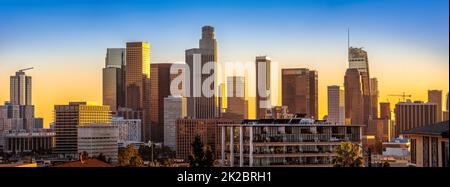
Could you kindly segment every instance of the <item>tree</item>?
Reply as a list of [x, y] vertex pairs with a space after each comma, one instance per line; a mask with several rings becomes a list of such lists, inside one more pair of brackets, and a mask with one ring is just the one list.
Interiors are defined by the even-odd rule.
[[191, 145], [192, 147], [192, 152], [188, 159], [189, 161], [190, 167], [212, 167], [214, 162], [214, 160], [212, 152], [210, 147], [209, 146], [205, 147], [201, 141], [200, 136], [197, 135]]
[[82, 163], [86, 160], [87, 160], [89, 156], [87, 152], [86, 151], [82, 151], [84, 152], [81, 152], [79, 158]]
[[138, 152], [134, 147], [134, 146], [130, 144], [124, 150], [120, 150], [119, 153], [119, 164], [120, 166], [129, 167], [139, 167], [143, 166], [143, 162], [142, 158]]
[[333, 163], [334, 167], [362, 167], [363, 165], [363, 159], [361, 156], [361, 150], [359, 146], [359, 145], [351, 143], [352, 142], [343, 142], [335, 149], [335, 153], [338, 155], [333, 159]]
[[102, 161], [106, 163], [111, 163], [111, 158], [107, 158], [104, 154], [103, 156], [103, 153], [101, 153], [95, 158], [98, 160]]

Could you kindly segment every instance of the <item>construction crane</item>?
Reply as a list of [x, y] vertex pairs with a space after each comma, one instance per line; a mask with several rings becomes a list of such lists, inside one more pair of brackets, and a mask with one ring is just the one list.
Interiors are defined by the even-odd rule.
[[401, 97], [402, 98], [402, 102], [405, 102], [406, 98], [410, 98], [413, 96], [411, 94], [407, 94], [404, 92], [401, 94], [396, 94], [398, 95], [392, 94], [394, 95], [389, 95], [387, 96], [394, 97]]
[[18, 72], [22, 72], [33, 69], [35, 68], [31, 67], [29, 68], [27, 68], [18, 70]]

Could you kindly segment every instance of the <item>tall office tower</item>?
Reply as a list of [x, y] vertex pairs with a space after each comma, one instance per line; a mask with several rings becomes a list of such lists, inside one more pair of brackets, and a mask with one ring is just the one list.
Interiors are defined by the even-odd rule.
[[437, 106], [436, 118], [436, 122], [441, 122], [442, 120], [442, 90], [428, 90], [428, 102], [431, 103], [435, 103]]
[[232, 120], [240, 120], [247, 119], [248, 109], [248, 102], [246, 101], [246, 97], [248, 92], [247, 87], [247, 82], [244, 76], [229, 76], [231, 77], [227, 77], [227, 84], [226, 89], [227, 93], [226, 98], [227, 96], [227, 106], [226, 111], [223, 115], [223, 119], [224, 118]]
[[150, 140], [150, 72], [150, 44], [147, 42], [130, 42], [126, 44], [126, 56], [125, 79], [125, 107], [131, 109], [135, 111], [141, 111], [142, 115], [140, 119], [142, 120], [142, 131], [143, 141], [146, 142]]
[[105, 68], [103, 68], [103, 105], [109, 105], [113, 113], [116, 113], [117, 109], [125, 106], [125, 92], [123, 83], [124, 79], [125, 58], [126, 57], [124, 48], [108, 48], [105, 60]]
[[[206, 74], [202, 74], [202, 70], [207, 63], [212, 62], [215, 64], [217, 63], [217, 42], [214, 36], [214, 28], [210, 26], [204, 26], [202, 29], [202, 37], [199, 41], [199, 48], [189, 49], [185, 51], [185, 59], [190, 71], [189, 76], [190, 84], [189, 95], [187, 98], [187, 107], [188, 116], [192, 118], [214, 118], [219, 116], [220, 110], [216, 103], [216, 95], [204, 95], [202, 91], [202, 86], [208, 78], [214, 74], [215, 70], [214, 69]], [[217, 80], [215, 76], [210, 86], [210, 90], [214, 90], [214, 94], [216, 90], [215, 84]]]
[[308, 117], [318, 119], [318, 78], [317, 71], [301, 68], [297, 68], [293, 69], [282, 69], [282, 105], [287, 106], [289, 111], [294, 114], [304, 114]]
[[362, 82], [361, 76], [358, 70], [354, 68], [349, 68], [351, 69], [347, 69], [344, 80], [345, 96], [345, 115], [346, 119], [349, 119], [351, 124], [356, 124], [360, 125], [367, 124], [364, 121], [364, 104], [362, 87], [361, 80]]
[[165, 98], [164, 99], [164, 146], [166, 146], [170, 148], [175, 151], [176, 149], [176, 120], [183, 118], [187, 115], [186, 106], [186, 98], [179, 96], [169, 96]]
[[343, 89], [340, 88], [342, 87], [335, 85], [331, 85], [333, 86], [328, 86], [328, 91], [327, 89], [328, 95], [328, 121], [334, 123], [341, 124], [345, 124], [345, 93]]
[[12, 105], [32, 105], [32, 80], [31, 76], [26, 76], [24, 70], [20, 70], [15, 73], [15, 76], [10, 76], [10, 101]]
[[391, 119], [391, 112], [390, 103], [388, 102], [381, 102], [380, 105], [380, 119]]
[[361, 86], [363, 101], [363, 124], [368, 124], [368, 121], [372, 114], [372, 106], [371, 88], [370, 83], [371, 83], [369, 70], [368, 57], [367, 52], [361, 48], [356, 48], [350, 47], [348, 52], [349, 64], [349, 69], [357, 69], [360, 74], [361, 78]]
[[271, 94], [270, 96], [271, 90], [271, 60], [269, 57], [265, 56], [257, 56], [256, 59], [256, 111], [256, 118], [259, 119], [264, 119], [265, 117], [266, 111], [271, 109], [272, 108], [271, 103]]
[[164, 98], [170, 95], [170, 84], [171, 80], [170, 69], [172, 64], [168, 63], [162, 64], [151, 64], [150, 89], [150, 117], [151, 129], [150, 127], [151, 135], [151, 140], [155, 142], [164, 142]]
[[372, 78], [370, 79], [370, 83], [371, 101], [371, 105], [372, 109], [371, 110], [372, 114], [371, 115], [372, 119], [374, 119], [378, 118], [378, 103], [379, 97], [378, 82], [377, 78]]
[[93, 157], [97, 157], [101, 154], [106, 157], [107, 161], [110, 158], [112, 163], [118, 163], [118, 145], [119, 131], [118, 126], [107, 123], [106, 124], [102, 123], [92, 123], [87, 125], [78, 126], [77, 133], [77, 144], [78, 154], [83, 152], [87, 152], [89, 156]]
[[55, 146], [54, 153], [61, 155], [64, 155], [65, 159], [68, 156], [72, 158], [78, 158], [78, 149], [77, 139], [78, 141], [77, 131], [78, 127], [93, 123], [111, 123], [111, 112], [109, 106], [105, 106], [97, 105], [85, 102], [71, 102], [67, 105], [55, 105], [54, 111], [55, 121], [54, 132], [55, 130]]
[[405, 102], [400, 102], [396, 104], [395, 111], [395, 118], [396, 122], [395, 129], [395, 134], [397, 137], [405, 131], [413, 128], [425, 126], [436, 123], [436, 114], [438, 110], [438, 105], [434, 103], [424, 103], [420, 101], [411, 102], [409, 99]]

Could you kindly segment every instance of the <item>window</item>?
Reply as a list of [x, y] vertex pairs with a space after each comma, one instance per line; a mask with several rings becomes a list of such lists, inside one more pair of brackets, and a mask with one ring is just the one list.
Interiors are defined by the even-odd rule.
[[429, 137], [425, 137], [424, 135], [423, 140], [423, 167], [430, 167], [430, 162], [429, 164], [430, 159], [429, 158]]
[[430, 166], [434, 167], [438, 167], [438, 138], [434, 137], [432, 138], [431, 139], [431, 151], [432, 165]]
[[449, 167], [449, 142], [445, 142], [443, 140], [441, 143], [442, 159], [442, 167]]

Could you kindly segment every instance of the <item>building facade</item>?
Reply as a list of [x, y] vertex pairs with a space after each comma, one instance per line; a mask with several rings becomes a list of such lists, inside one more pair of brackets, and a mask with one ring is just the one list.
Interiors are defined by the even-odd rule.
[[125, 145], [129, 142], [142, 142], [141, 135], [142, 124], [140, 119], [125, 119], [122, 117], [112, 117], [112, 121], [111, 124], [115, 126], [117, 126], [119, 134], [118, 136], [118, 140], [119, 144], [124, 145]]
[[202, 86], [205, 81], [211, 76], [215, 75], [215, 69], [206, 74], [201, 73], [202, 68], [208, 63], [217, 63], [217, 43], [215, 36], [214, 28], [210, 26], [204, 26], [202, 29], [202, 37], [199, 41], [199, 48], [189, 49], [185, 51], [185, 58], [187, 66], [189, 69], [189, 76], [190, 86], [187, 98], [187, 115], [192, 118], [202, 119], [213, 118], [220, 116], [220, 109], [218, 105], [218, 101], [216, 97], [216, 88], [217, 78], [213, 77], [214, 80], [212, 81], [210, 89], [214, 90], [214, 94], [211, 96], [204, 95], [202, 91]]
[[124, 48], [108, 48], [107, 53], [105, 59], [105, 68], [103, 68], [103, 84], [102, 82], [103, 87], [102, 92], [103, 90], [103, 105], [107, 105], [110, 106], [112, 112], [115, 113], [119, 107], [124, 107], [125, 105], [124, 75], [126, 62], [125, 63], [126, 54]]
[[151, 64], [150, 89], [150, 117], [151, 129], [150, 127], [151, 135], [151, 140], [155, 142], [164, 142], [164, 98], [170, 95], [170, 86], [171, 80], [170, 69], [173, 64], [167, 63], [161, 63], [159, 64]]
[[143, 140], [146, 141], [150, 140], [150, 43], [146, 42], [128, 42], [126, 45], [126, 56], [125, 79], [125, 107], [137, 112], [141, 113], [141, 118], [143, 126], [142, 131]]
[[401, 134], [405, 131], [411, 129], [424, 126], [428, 124], [432, 124], [436, 123], [436, 114], [438, 110], [436, 104], [432, 103], [424, 103], [420, 101], [411, 102], [409, 99], [405, 102], [400, 102], [396, 104], [395, 111], [395, 134], [397, 138]]
[[94, 123], [111, 123], [111, 112], [109, 106], [96, 105], [96, 104], [84, 102], [71, 102], [67, 105], [55, 105], [54, 112], [55, 110], [55, 123], [54, 127], [55, 135], [55, 146], [54, 153], [58, 154], [59, 156], [73, 158], [78, 158], [78, 127], [81, 126]]
[[449, 167], [449, 143], [448, 139], [449, 131], [449, 121], [447, 121], [415, 128], [407, 130], [403, 133], [410, 139], [410, 147], [409, 163], [414, 166], [419, 167]]
[[349, 120], [351, 124], [364, 124], [364, 102], [362, 88], [362, 83], [361, 85], [362, 80], [360, 75], [358, 69], [353, 68], [351, 69], [347, 69], [345, 76], [344, 84], [345, 90], [345, 117]]
[[255, 61], [256, 63], [255, 68], [256, 66], [256, 118], [259, 119], [264, 119], [265, 117], [266, 109], [268, 109], [272, 108], [271, 103], [271, 58], [267, 56], [257, 56]]
[[334, 85], [333, 86], [329, 86], [327, 87], [328, 103], [328, 116], [327, 121], [334, 123], [343, 124], [345, 124], [345, 93], [343, 89], [342, 90], [340, 86]]
[[244, 76], [230, 76], [232, 77], [227, 77], [227, 84], [226, 89], [227, 93], [226, 98], [227, 96], [226, 103], [227, 103], [226, 112], [221, 116], [224, 118], [234, 120], [240, 120], [247, 119], [248, 117], [248, 101], [246, 100], [248, 91], [247, 88], [247, 82]]
[[118, 161], [118, 149], [119, 131], [118, 126], [109, 124], [97, 124], [87, 124], [82, 126], [78, 126], [78, 130], [77, 134], [78, 140], [77, 139], [78, 149], [78, 153], [87, 152], [90, 157], [95, 157], [100, 155], [100, 154], [104, 155], [107, 159], [111, 159], [112, 162], [115, 163]]
[[176, 150], [176, 145], [177, 139], [176, 128], [177, 130], [176, 121], [185, 117], [186, 117], [187, 113], [186, 98], [180, 96], [174, 97], [175, 96], [170, 96], [165, 98], [164, 99], [164, 146], [166, 146], [172, 149], [172, 150]]
[[291, 119], [275, 120], [271, 119], [257, 120], [247, 120], [240, 124], [220, 124], [221, 132], [221, 160], [222, 166], [256, 167], [291, 166], [305, 167], [310, 166], [321, 166], [323, 167], [332, 166], [332, 160], [336, 155], [334, 152], [335, 147], [340, 145], [340, 143], [349, 141], [356, 144], [361, 145], [362, 128], [358, 125], [341, 125], [322, 122], [311, 119], [301, 119]]
[[32, 105], [32, 80], [31, 76], [26, 76], [24, 71], [20, 70], [15, 73], [15, 76], [10, 76], [10, 101], [12, 105]]
[[2, 132], [3, 136], [4, 145], [3, 146], [4, 152], [13, 153], [32, 152], [34, 151], [45, 150], [49, 151], [53, 149], [55, 144], [55, 134], [52, 130], [44, 129], [39, 130], [11, 130]]
[[318, 119], [318, 75], [317, 71], [307, 69], [303, 68], [296, 68], [294, 69], [282, 69], [282, 106], [288, 106], [289, 112], [296, 114], [304, 114], [308, 117]]
[[442, 112], [442, 90], [428, 90], [428, 103], [433, 103], [437, 105], [436, 118], [436, 122], [440, 122], [443, 121]]
[[215, 160], [220, 158], [220, 135], [218, 125], [221, 124], [230, 124], [235, 123], [231, 120], [217, 119], [178, 119], [176, 122], [176, 158], [181, 159], [188, 162], [188, 158], [191, 153], [192, 147], [191, 145], [194, 140], [196, 136], [199, 136], [204, 146], [209, 146], [213, 152]]

